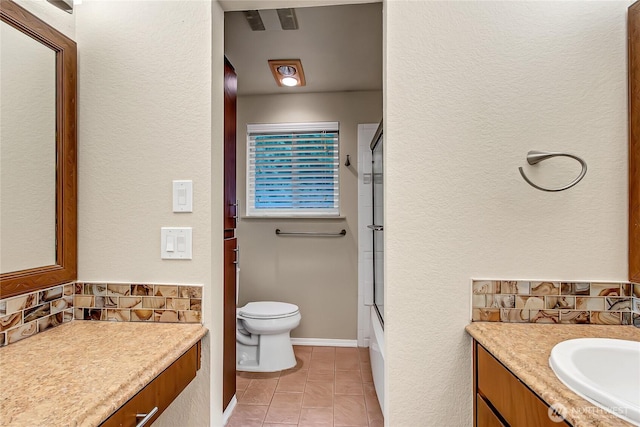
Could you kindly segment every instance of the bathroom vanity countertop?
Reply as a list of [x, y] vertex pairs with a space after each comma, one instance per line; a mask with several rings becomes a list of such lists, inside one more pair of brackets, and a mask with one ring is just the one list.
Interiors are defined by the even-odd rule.
[[467, 332], [524, 383], [548, 404], [560, 403], [568, 409], [566, 419], [575, 427], [627, 427], [631, 424], [597, 407], [568, 389], [555, 375], [549, 366], [548, 361], [551, 350], [556, 344], [566, 340], [578, 338], [610, 338], [640, 341], [640, 329], [633, 326], [567, 325], [529, 324], [520, 324], [493, 322], [473, 322], [466, 327]]
[[7, 346], [0, 349], [0, 426], [96, 426], [100, 424], [207, 334], [207, 329], [199, 324], [113, 322], [76, 320]]

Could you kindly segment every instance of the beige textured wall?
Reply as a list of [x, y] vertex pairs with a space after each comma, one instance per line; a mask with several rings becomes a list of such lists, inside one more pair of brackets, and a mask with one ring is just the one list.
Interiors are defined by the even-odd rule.
[[[470, 278], [537, 278], [541, 280], [626, 280], [627, 220], [627, 168], [626, 9], [630, 2], [466, 2], [390, 1], [385, 3], [386, 34], [385, 129], [386, 171], [386, 312], [385, 327], [387, 399], [385, 425], [396, 427], [425, 426], [468, 426], [472, 424], [471, 338], [463, 331], [470, 318]], [[585, 157], [590, 169], [583, 181], [568, 191], [551, 194], [533, 189], [521, 179], [517, 167], [526, 165], [525, 155], [530, 149], [567, 151]], [[545, 166], [544, 171], [574, 166], [560, 162]]]
[[[340, 122], [340, 198], [342, 219], [242, 219], [237, 227], [241, 252], [239, 306], [251, 301], [270, 300], [289, 302], [299, 305], [302, 316], [301, 325], [292, 332], [292, 337], [347, 339], [356, 339], [357, 327], [357, 225], [357, 124], [380, 121], [382, 113], [382, 93], [377, 91], [367, 92], [323, 93], [239, 97], [238, 102], [237, 185], [242, 214], [245, 212], [246, 175], [246, 124], [251, 123], [263, 123], [336, 121]], [[277, 227], [285, 231], [338, 231], [343, 228], [347, 230], [347, 236], [340, 238], [300, 237], [277, 237], [274, 232]], [[344, 163], [347, 154], [351, 155], [351, 167], [345, 167]]]
[[[156, 424], [194, 426], [221, 425], [221, 280], [222, 240], [221, 231], [221, 139], [222, 37], [222, 14], [217, 3], [202, 1], [90, 1], [78, 6], [76, 31], [79, 50], [79, 237], [79, 280], [100, 281], [191, 283], [204, 284], [203, 319], [210, 332], [204, 341], [202, 367], [194, 381]], [[160, 260], [160, 230], [162, 226], [193, 226], [193, 261]], [[172, 184], [173, 179], [193, 179], [194, 212], [185, 214], [172, 213]]]
[[14, 0], [16, 3], [71, 39], [75, 40], [76, 15], [77, 9], [75, 9], [73, 14], [70, 14], [53, 5], [45, 0]]

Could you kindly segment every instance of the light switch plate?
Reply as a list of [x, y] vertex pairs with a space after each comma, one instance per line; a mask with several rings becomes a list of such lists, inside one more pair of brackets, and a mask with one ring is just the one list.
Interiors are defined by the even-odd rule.
[[173, 212], [193, 212], [193, 184], [191, 180], [173, 180]]
[[161, 259], [173, 259], [188, 260], [192, 259], [192, 227], [161, 227]]

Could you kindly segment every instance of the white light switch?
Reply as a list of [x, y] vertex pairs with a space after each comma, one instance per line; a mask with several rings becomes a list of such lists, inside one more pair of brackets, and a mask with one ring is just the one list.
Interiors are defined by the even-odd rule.
[[191, 180], [173, 180], [173, 212], [193, 212], [193, 184]]
[[192, 259], [192, 227], [161, 227], [161, 259]]

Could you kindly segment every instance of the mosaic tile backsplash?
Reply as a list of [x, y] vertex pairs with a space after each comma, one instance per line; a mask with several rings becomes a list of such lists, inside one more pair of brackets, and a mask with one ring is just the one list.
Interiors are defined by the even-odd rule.
[[74, 320], [86, 320], [201, 323], [201, 312], [203, 287], [198, 285], [98, 283], [76, 282], [57, 286], [6, 299], [0, 299], [0, 347], [13, 343], [64, 323]]
[[74, 283], [60, 285], [10, 298], [0, 299], [0, 346], [13, 343], [48, 329], [73, 320]]
[[99, 283], [76, 282], [75, 286], [74, 307], [75, 319], [84, 320], [129, 321], [152, 322], [176, 322], [201, 323], [202, 291], [202, 286], [188, 285]]
[[607, 325], [634, 325], [640, 328], [640, 284], [635, 283], [605, 282], [559, 282], [472, 280], [472, 321], [506, 322], [517, 323], [592, 324]]

